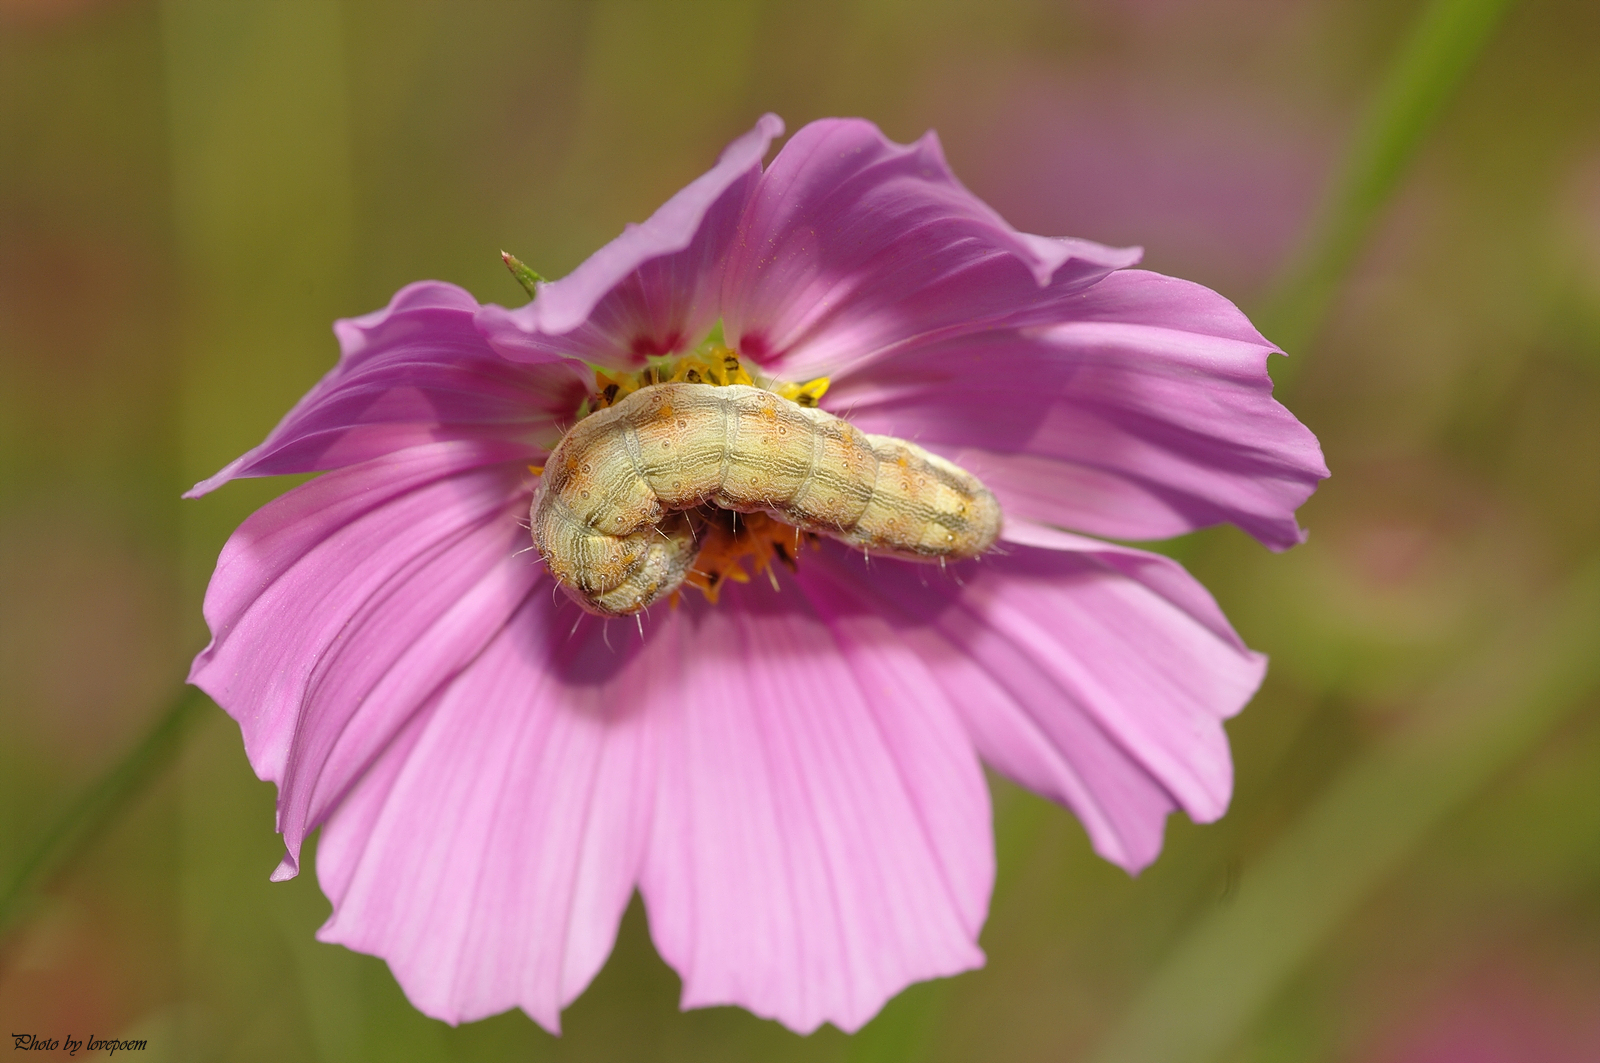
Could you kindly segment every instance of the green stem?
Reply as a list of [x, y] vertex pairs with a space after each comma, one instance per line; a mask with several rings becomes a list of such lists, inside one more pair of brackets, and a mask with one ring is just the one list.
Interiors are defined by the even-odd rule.
[[179, 751], [185, 729], [208, 699], [198, 689], [187, 685], [134, 748], [93, 783], [62, 814], [6, 880], [0, 896], [0, 932], [8, 928], [25, 907], [29, 898], [86, 847], [147, 783], [158, 776]]
[[[1344, 166], [1312, 226], [1308, 239], [1258, 319], [1265, 333], [1291, 355], [1303, 351], [1315, 337], [1339, 287], [1364, 244], [1377, 215], [1391, 197], [1412, 158], [1488, 40], [1512, 0], [1430, 0], [1407, 41], [1393, 61], [1355, 138]], [[1293, 359], [1280, 373], [1300, 363]]]

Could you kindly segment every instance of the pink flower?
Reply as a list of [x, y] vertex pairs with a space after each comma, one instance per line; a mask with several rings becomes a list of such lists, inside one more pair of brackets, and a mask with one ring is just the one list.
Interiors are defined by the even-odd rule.
[[[239, 722], [254, 770], [279, 785], [278, 826], [289, 849], [274, 878], [294, 876], [303, 839], [321, 824], [317, 874], [335, 909], [319, 937], [384, 957], [417, 1008], [454, 1023], [520, 1006], [549, 1030], [604, 963], [631, 892], [641, 890], [658, 951], [683, 979], [683, 1007], [736, 1004], [805, 1032], [826, 1021], [853, 1031], [909, 982], [975, 968], [993, 875], [990, 807], [979, 761], [1074, 810], [1104, 857], [1134, 872], [1155, 858], [1170, 810], [1213, 821], [1229, 802], [1232, 768], [1222, 722], [1250, 699], [1265, 671], [1202, 587], [1169, 559], [1060, 530], [1127, 538], [1158, 538], [1229, 520], [1276, 549], [1302, 539], [1292, 513], [1326, 473], [1315, 438], [1271, 397], [1267, 343], [1229, 302], [1201, 286], [1127, 268], [1139, 252], [1017, 233], [952, 177], [933, 134], [902, 147], [862, 120], [819, 120], [796, 133], [764, 172], [760, 163], [783, 123], [767, 115], [707, 172], [520, 310], [481, 306], [457, 287], [426, 281], [402, 290], [386, 310], [335, 325], [343, 357], [261, 445], [194, 489], [197, 495], [239, 476], [330, 470], [258, 511], [225, 546], [204, 605], [213, 636], [191, 676]], [[641, 625], [609, 625], [554, 593], [524, 526], [538, 466], [597, 386], [594, 370], [692, 351], [720, 318], [726, 342], [771, 379], [833, 378], [822, 404], [866, 431], [910, 439], [979, 475], [1005, 509], [1003, 548], [949, 570], [860, 555], [827, 541], [774, 588], [761, 580], [655, 607]]]

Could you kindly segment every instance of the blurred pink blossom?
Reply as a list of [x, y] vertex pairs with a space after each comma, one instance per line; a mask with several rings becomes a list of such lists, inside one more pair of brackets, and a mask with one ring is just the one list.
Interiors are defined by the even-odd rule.
[[1576, 963], [1567, 958], [1528, 954], [1516, 949], [1501, 949], [1470, 969], [1454, 973], [1421, 1004], [1381, 1037], [1376, 1045], [1356, 1057], [1374, 1063], [1584, 1063], [1600, 1058], [1600, 972], [1590, 956], [1580, 956]]

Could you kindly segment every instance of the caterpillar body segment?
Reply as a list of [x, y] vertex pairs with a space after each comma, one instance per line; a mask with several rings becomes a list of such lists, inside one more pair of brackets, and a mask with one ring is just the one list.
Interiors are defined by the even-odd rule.
[[973, 475], [907, 441], [860, 432], [843, 419], [753, 386], [668, 382], [643, 387], [576, 423], [548, 459], [531, 508], [532, 537], [552, 574], [582, 607], [603, 616], [625, 616], [639, 611], [680, 585], [694, 564], [697, 530], [696, 507], [767, 513], [785, 523], [879, 553], [919, 561], [974, 558], [992, 546], [999, 534], [1002, 513], [992, 494]]
[[547, 567], [566, 592], [588, 611], [604, 616], [626, 616], [638, 612], [685, 581], [699, 552], [698, 531], [691, 513], [667, 512], [659, 525], [650, 525], [624, 536], [610, 536], [575, 523], [564, 524], [560, 549], [548, 550], [541, 546]]

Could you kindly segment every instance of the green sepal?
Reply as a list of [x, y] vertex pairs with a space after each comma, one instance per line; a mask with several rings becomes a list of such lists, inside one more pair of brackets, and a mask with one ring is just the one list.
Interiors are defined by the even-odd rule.
[[532, 299], [537, 296], [536, 284], [546, 281], [543, 277], [514, 256], [502, 250], [502, 259], [514, 277]]

